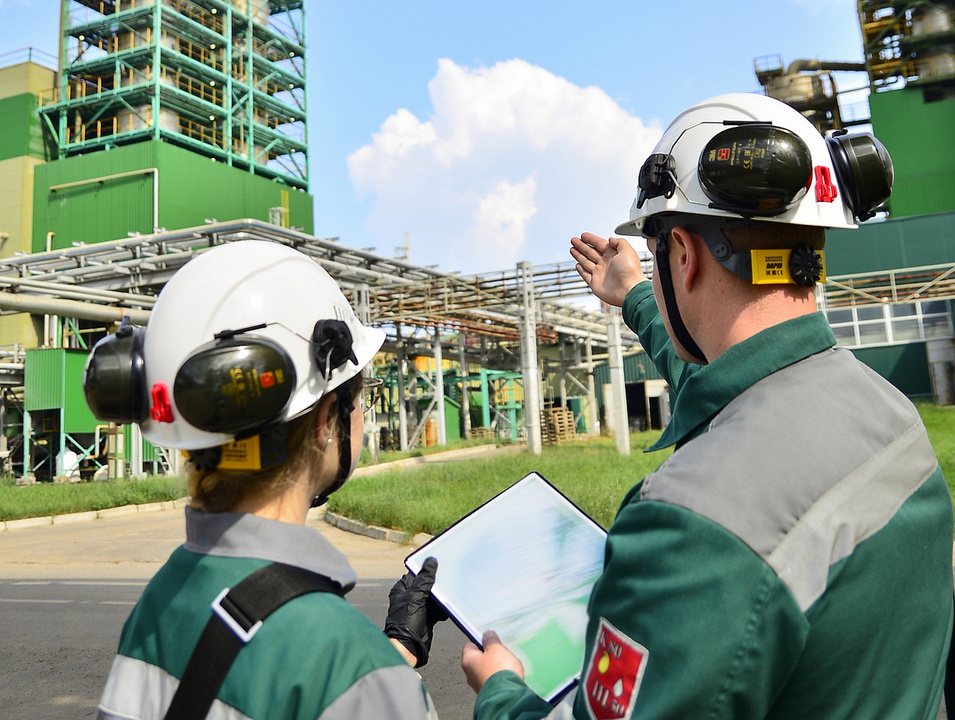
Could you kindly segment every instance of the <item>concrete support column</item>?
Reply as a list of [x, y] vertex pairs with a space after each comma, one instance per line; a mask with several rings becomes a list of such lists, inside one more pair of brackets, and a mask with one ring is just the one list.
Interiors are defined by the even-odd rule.
[[605, 402], [612, 402], [613, 431], [616, 439], [616, 447], [619, 454], [626, 456], [630, 455], [630, 438], [622, 350], [622, 346], [619, 310], [614, 308], [609, 311], [608, 320], [608, 345], [609, 365], [611, 384], [611, 398], [605, 398]]
[[568, 365], [565, 353], [566, 343], [562, 340], [559, 346], [559, 369], [558, 376], [559, 382], [558, 386], [559, 402], [560, 407], [568, 407], [567, 381]]
[[401, 333], [401, 326], [396, 324], [397, 344], [397, 373], [398, 395], [399, 437], [399, 449], [403, 451], [408, 450], [408, 422], [406, 405], [407, 401], [406, 386], [406, 360], [405, 345]]
[[487, 369], [482, 365], [480, 372], [480, 380], [482, 400], [482, 419], [483, 427], [487, 428], [491, 428], [490, 407], [490, 396]]
[[144, 476], [142, 448], [143, 449], [142, 433], [139, 425], [133, 422], [130, 426], [129, 443], [130, 445], [128, 454], [130, 463], [130, 476], [135, 478]]
[[443, 372], [443, 354], [440, 337], [440, 331], [438, 327], [434, 327], [433, 349], [433, 353], [436, 366], [434, 396], [437, 409], [438, 435], [438, 445], [443, 446], [447, 444], [447, 433], [446, 428], [444, 383]]

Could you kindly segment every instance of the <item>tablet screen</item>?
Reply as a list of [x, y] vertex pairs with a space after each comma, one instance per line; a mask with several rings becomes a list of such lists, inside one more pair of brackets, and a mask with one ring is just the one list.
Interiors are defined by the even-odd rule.
[[576, 683], [583, 665], [588, 601], [593, 584], [602, 571], [606, 532], [538, 473], [531, 473], [419, 548], [406, 559], [406, 566], [417, 573], [426, 557], [435, 556], [439, 564], [433, 594], [464, 632], [479, 645], [484, 631], [493, 629], [524, 666], [526, 684], [544, 699], [553, 702]]

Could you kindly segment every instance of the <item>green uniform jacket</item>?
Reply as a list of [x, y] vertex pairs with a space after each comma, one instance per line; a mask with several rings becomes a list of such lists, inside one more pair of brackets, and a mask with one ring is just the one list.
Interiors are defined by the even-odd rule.
[[916, 409], [894, 387], [836, 345], [830, 327], [819, 313], [784, 322], [736, 345], [705, 367], [679, 362], [662, 325], [649, 283], [641, 283], [627, 295], [623, 315], [675, 392], [672, 420], [655, 448], [676, 444], [674, 455], [627, 495], [608, 534], [605, 569], [590, 599], [587, 649], [579, 690], [553, 709], [538, 698], [510, 671], [492, 675], [477, 698], [475, 718], [690, 719], [934, 720], [940, 703], [952, 621], [952, 501]]
[[[312, 528], [264, 519], [249, 514], [207, 513], [186, 509], [187, 540], [151, 580], [124, 627], [117, 656], [99, 706], [98, 720], [160, 720], [164, 715], [198, 639], [211, 614], [211, 604], [222, 589], [232, 587], [255, 570], [271, 562], [281, 562], [317, 572], [341, 583], [349, 591], [357, 580], [346, 558]], [[387, 717], [405, 720], [436, 720], [430, 700], [416, 672], [404, 661], [381, 631], [344, 599], [336, 595], [316, 592], [293, 599], [269, 616], [253, 639], [239, 652], [210, 711], [209, 720], [380, 720]]]

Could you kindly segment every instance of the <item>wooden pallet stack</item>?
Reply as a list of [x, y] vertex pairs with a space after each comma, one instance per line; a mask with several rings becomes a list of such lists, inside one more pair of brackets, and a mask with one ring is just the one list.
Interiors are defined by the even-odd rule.
[[576, 428], [573, 413], [569, 408], [558, 407], [556, 408], [547, 408], [542, 411], [541, 424], [541, 436], [543, 445], [559, 444], [576, 438]]
[[492, 428], [478, 427], [472, 427], [470, 430], [470, 439], [493, 439], [494, 436], [494, 432]]

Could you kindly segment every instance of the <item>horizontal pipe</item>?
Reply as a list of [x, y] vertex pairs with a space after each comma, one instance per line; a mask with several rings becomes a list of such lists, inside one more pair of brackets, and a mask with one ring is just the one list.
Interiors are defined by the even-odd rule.
[[0, 310], [8, 310], [38, 314], [48, 314], [104, 322], [121, 321], [125, 315], [129, 315], [132, 322], [138, 325], [145, 325], [150, 315], [149, 311], [102, 305], [77, 301], [0, 292]]
[[792, 62], [787, 69], [787, 75], [791, 75], [803, 71], [813, 70], [846, 71], [852, 71], [865, 72], [867, 68], [865, 63], [834, 62], [805, 59], [801, 59]]

